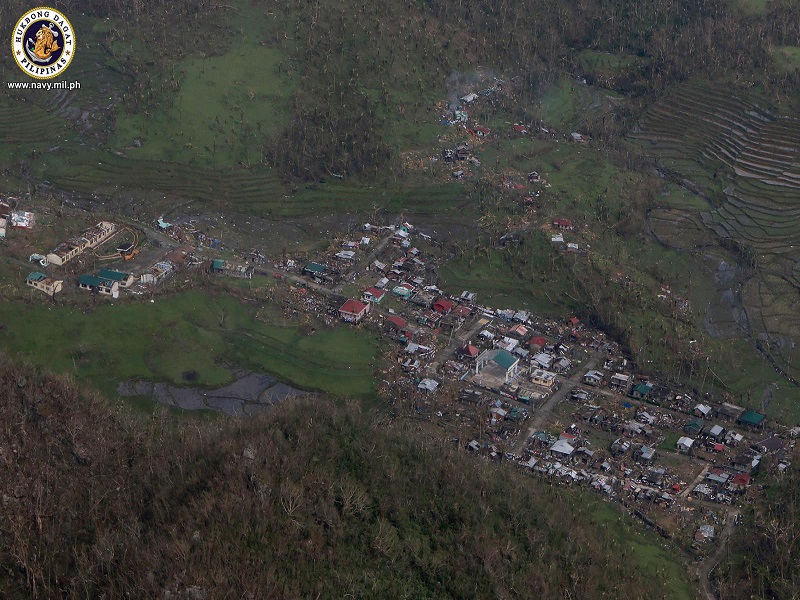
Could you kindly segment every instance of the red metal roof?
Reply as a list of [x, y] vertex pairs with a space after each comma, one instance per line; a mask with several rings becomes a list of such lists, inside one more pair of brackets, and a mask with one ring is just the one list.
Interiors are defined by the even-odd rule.
[[543, 347], [547, 345], [547, 340], [543, 337], [534, 337], [530, 339], [529, 345]]
[[741, 486], [746, 486], [750, 484], [751, 477], [749, 474], [741, 473], [734, 476], [731, 480], [731, 484]]
[[357, 315], [363, 312], [368, 306], [356, 300], [352, 299], [348, 299], [342, 306], [339, 310], [340, 312], [350, 314]]
[[466, 317], [470, 316], [472, 312], [470, 308], [466, 306], [461, 305], [452, 310], [454, 315], [462, 317]]
[[404, 329], [407, 324], [406, 320], [398, 316], [391, 316], [386, 319], [386, 322], [395, 325], [399, 329]]
[[453, 308], [454, 304], [453, 302], [442, 297], [440, 297], [435, 301], [433, 305], [433, 309], [441, 313], [445, 313], [450, 312]]
[[365, 294], [369, 294], [376, 298], [380, 298], [384, 296], [386, 292], [385, 291], [375, 287], [371, 287], [366, 290], [365, 289]]
[[472, 357], [476, 357], [479, 353], [479, 349], [475, 346], [470, 344], [466, 344], [462, 349], [462, 353], [466, 354]]

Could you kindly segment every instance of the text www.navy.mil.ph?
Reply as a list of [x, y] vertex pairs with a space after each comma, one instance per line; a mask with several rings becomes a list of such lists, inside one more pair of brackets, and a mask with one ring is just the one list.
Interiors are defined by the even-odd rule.
[[65, 81], [56, 82], [42, 81], [32, 81], [30, 82], [7, 82], [7, 87], [10, 89], [30, 89], [57, 90], [62, 89], [71, 90], [80, 89], [80, 82], [76, 81], [69, 82]]

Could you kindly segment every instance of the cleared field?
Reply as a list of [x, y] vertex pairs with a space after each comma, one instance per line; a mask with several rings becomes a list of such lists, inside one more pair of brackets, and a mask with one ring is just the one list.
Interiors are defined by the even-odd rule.
[[243, 367], [271, 374], [299, 388], [350, 396], [364, 396], [374, 389], [372, 370], [376, 344], [369, 335], [347, 328], [319, 331], [310, 336], [302, 334], [297, 327], [265, 323], [254, 318], [254, 309], [231, 297], [191, 292], [151, 303], [114, 305], [106, 304], [89, 313], [73, 308], [53, 308], [37, 304], [5, 303], [0, 309], [3, 322], [14, 322], [16, 326], [0, 329], [0, 342], [8, 352], [34, 364], [87, 379], [109, 395], [114, 395], [118, 383], [130, 378], [188, 384], [185, 372], [195, 372], [190, 384], [213, 388], [231, 382], [230, 366]]
[[[533, 110], [536, 117], [543, 120], [546, 125], [563, 130], [576, 130], [592, 116], [609, 111], [609, 104], [608, 97], [613, 93], [598, 94], [597, 89], [583, 84], [572, 78], [564, 77], [557, 82], [546, 87], [542, 92]], [[598, 53], [590, 55], [587, 59], [598, 63], [601, 59]], [[624, 63], [626, 59], [620, 59], [620, 64]]]
[[686, 569], [675, 560], [675, 554], [671, 552], [660, 543], [653, 543], [657, 538], [644, 535], [634, 537], [626, 533], [633, 524], [630, 517], [622, 514], [612, 505], [608, 503], [597, 503], [591, 513], [593, 522], [612, 531], [622, 539], [626, 539], [626, 548], [632, 553], [633, 561], [637, 568], [654, 576], [660, 576], [665, 582], [665, 587], [658, 592], [671, 600], [680, 600], [692, 598], [693, 594], [692, 588], [686, 577]]
[[[262, 42], [273, 34], [275, 15], [270, 16], [254, 4], [239, 3], [229, 14], [231, 31], [238, 32], [231, 38], [229, 48], [219, 55], [194, 55], [175, 64], [173, 74], [178, 84], [177, 92], [159, 108], [146, 114], [129, 114], [122, 108], [118, 113], [112, 146], [137, 158], [223, 167], [260, 162], [260, 147], [266, 135], [285, 123], [288, 117], [294, 86], [293, 80], [278, 69], [285, 57], [280, 49], [265, 46]], [[141, 147], [132, 147], [133, 140], [139, 140]]]
[[771, 55], [779, 71], [790, 73], [800, 68], [800, 47], [796, 46], [779, 46], [772, 49]]
[[[444, 264], [440, 269], [440, 286], [451, 294], [459, 294], [464, 290], [476, 292], [480, 303], [501, 308], [526, 308], [534, 310], [539, 314], [548, 315], [562, 314], [564, 310], [576, 309], [583, 300], [571, 289], [568, 272], [562, 272], [560, 276], [550, 277], [530, 272], [525, 276], [518, 270], [527, 268], [523, 265], [518, 265], [516, 270], [511, 266], [514, 261], [504, 260], [503, 250], [491, 250], [486, 254], [467, 257]], [[532, 260], [549, 261], [548, 255], [535, 250]]]

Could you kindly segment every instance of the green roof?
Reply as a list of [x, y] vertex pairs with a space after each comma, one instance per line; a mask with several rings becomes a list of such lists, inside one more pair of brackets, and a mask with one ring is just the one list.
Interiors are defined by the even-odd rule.
[[84, 285], [92, 287], [98, 287], [105, 284], [106, 282], [105, 280], [93, 275], [84, 274], [79, 277], [78, 281], [80, 285]]
[[704, 421], [701, 419], [691, 419], [684, 427], [684, 429], [694, 429], [699, 432], [703, 429], [704, 425]]
[[514, 364], [517, 360], [511, 354], [506, 351], [501, 349], [497, 352], [493, 358], [494, 362], [499, 365], [506, 370], [509, 370]]
[[750, 425], [757, 426], [761, 424], [765, 419], [765, 415], [759, 413], [752, 410], [747, 410], [739, 417], [738, 421]]
[[46, 275], [42, 273], [38, 272], [32, 272], [27, 276], [26, 281], [41, 281], [45, 279], [46, 279]]
[[644, 383], [640, 383], [635, 386], [632, 390], [632, 394], [634, 392], [638, 393], [643, 396], [647, 395], [651, 391], [652, 387], [650, 384]]
[[328, 266], [313, 262], [310, 262], [305, 266], [304, 271], [307, 271], [315, 273], [324, 273], [327, 269]]
[[115, 281], [120, 282], [126, 280], [129, 276], [128, 274], [113, 270], [107, 269], [101, 269], [98, 274], [98, 277], [110, 281]]
[[217, 269], [223, 269], [224, 267], [225, 261], [222, 259], [214, 259], [212, 262], [212, 268]]

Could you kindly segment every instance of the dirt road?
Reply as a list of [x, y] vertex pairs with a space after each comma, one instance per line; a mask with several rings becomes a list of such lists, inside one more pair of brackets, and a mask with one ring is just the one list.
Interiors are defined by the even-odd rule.
[[544, 404], [535, 411], [534, 415], [530, 421], [530, 425], [528, 429], [520, 438], [515, 449], [515, 453], [521, 453], [528, 441], [536, 432], [540, 430], [545, 421], [552, 416], [552, 411], [558, 404], [562, 400], [581, 382], [582, 375], [588, 370], [593, 370], [600, 360], [598, 355], [593, 354], [583, 367], [577, 368], [573, 376], [569, 378], [559, 377], [560, 387]]
[[720, 562], [726, 550], [726, 545], [735, 525], [739, 513], [739, 509], [733, 507], [728, 509], [728, 514], [725, 527], [723, 529], [719, 539], [719, 544], [716, 551], [703, 562], [698, 569], [698, 575], [703, 597], [707, 600], [719, 600], [710, 580], [710, 576], [714, 569]]

